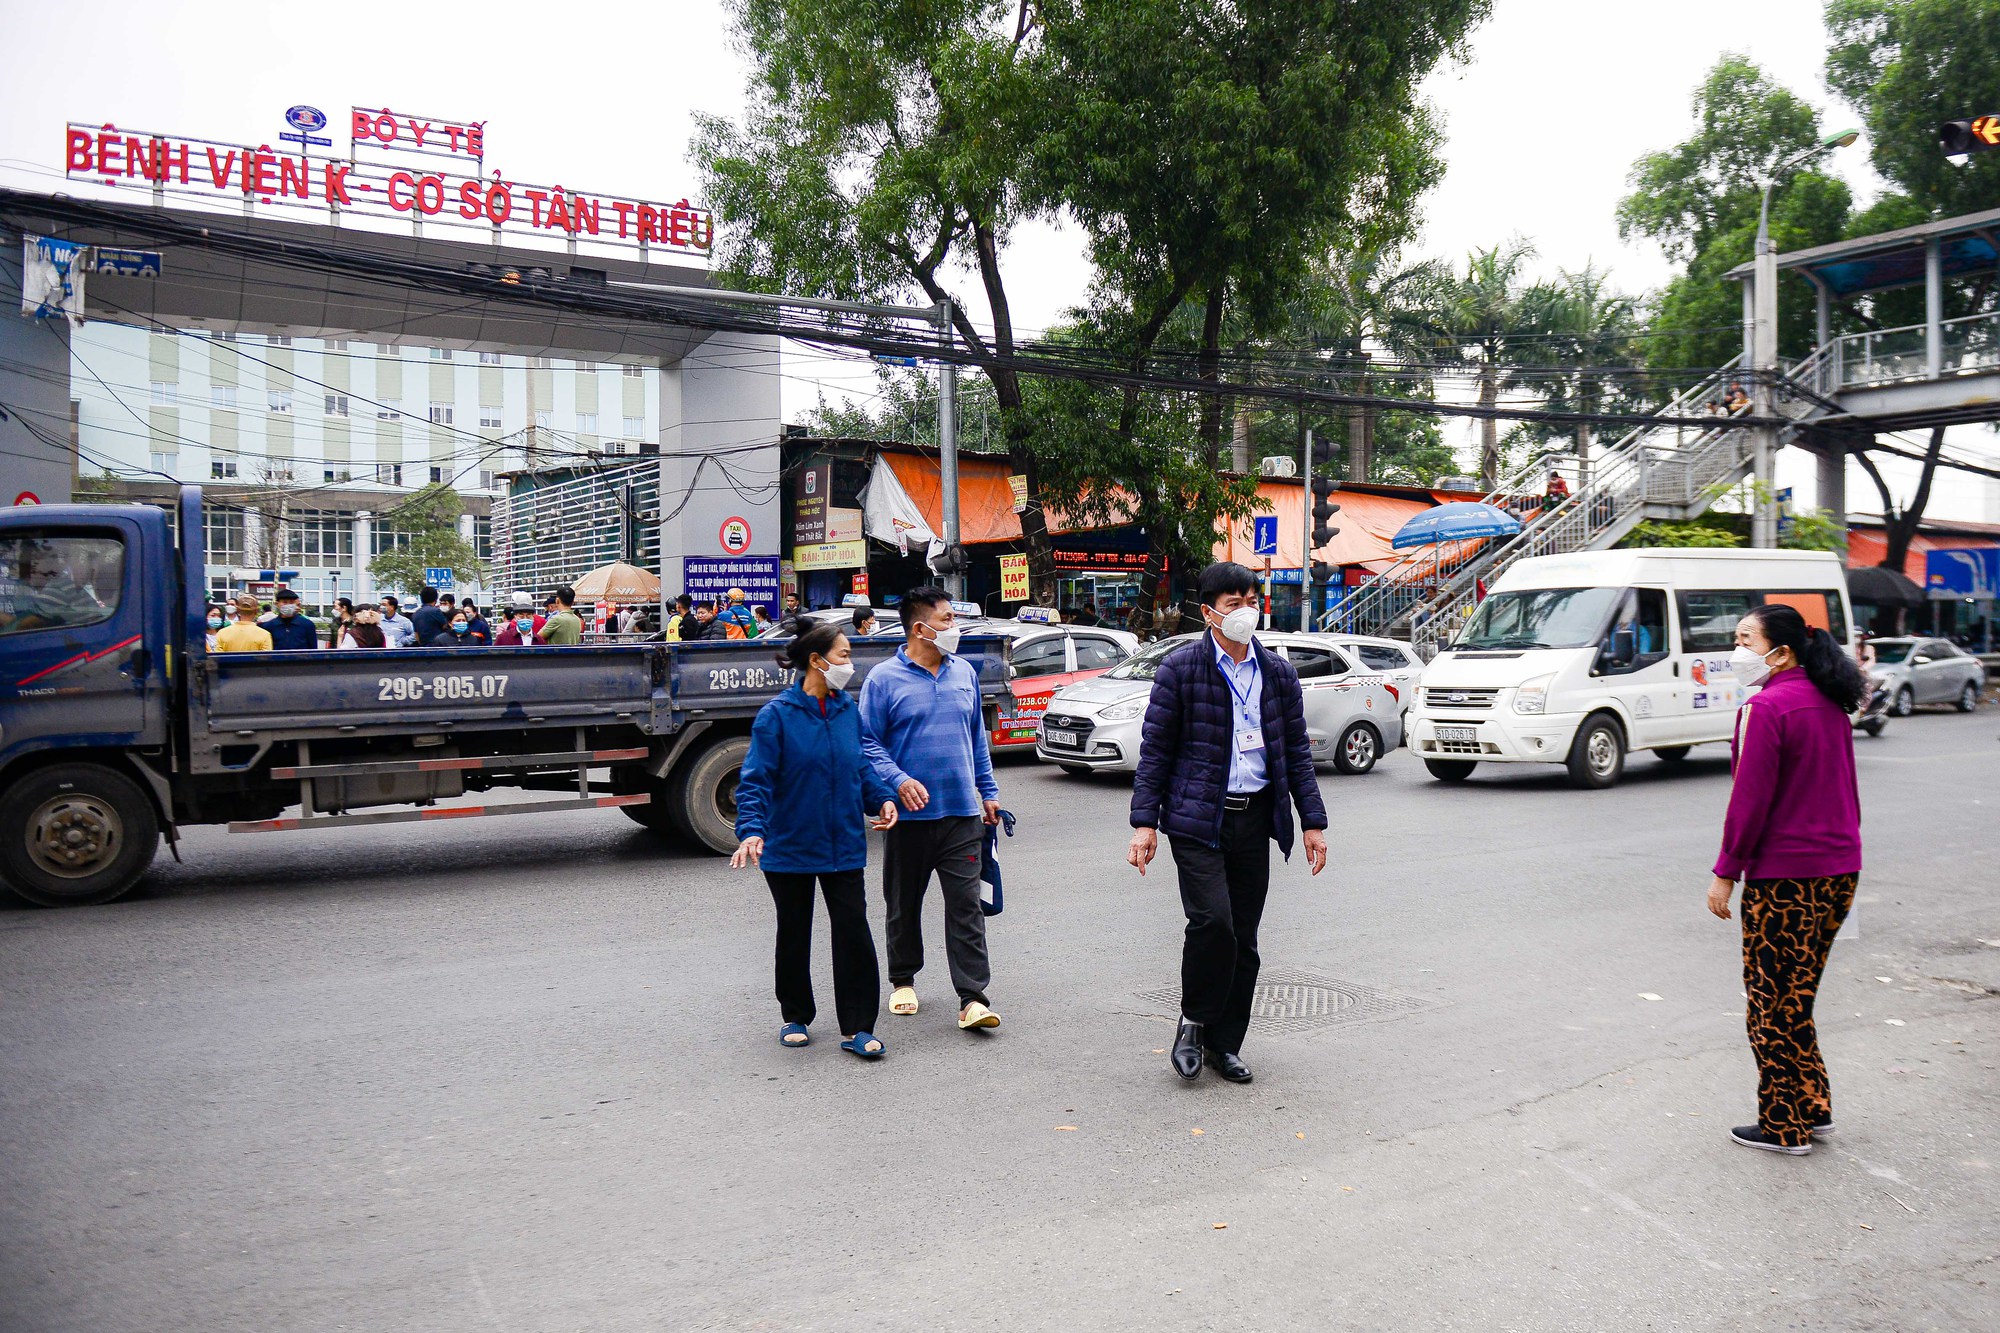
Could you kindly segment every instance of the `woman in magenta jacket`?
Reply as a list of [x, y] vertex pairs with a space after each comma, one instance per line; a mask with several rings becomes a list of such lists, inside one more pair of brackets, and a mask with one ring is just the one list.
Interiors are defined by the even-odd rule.
[[1824, 630], [1809, 628], [1796, 608], [1774, 603], [1754, 608], [1738, 624], [1732, 661], [1740, 683], [1764, 688], [1739, 709], [1732, 749], [1734, 781], [1707, 905], [1724, 920], [1737, 879], [1744, 881], [1741, 905], [1749, 1041], [1759, 1069], [1759, 1122], [1731, 1130], [1739, 1145], [1792, 1155], [1810, 1154], [1813, 1138], [1833, 1132], [1830, 1091], [1813, 1020], [1814, 997], [1836, 934], [1852, 904], [1863, 860], [1850, 714], [1867, 697], [1866, 681], [1854, 659]]

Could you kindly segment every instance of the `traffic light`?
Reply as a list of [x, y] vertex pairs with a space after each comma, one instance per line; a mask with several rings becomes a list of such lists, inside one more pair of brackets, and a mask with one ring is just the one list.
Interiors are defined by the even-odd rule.
[[1943, 122], [1938, 126], [1938, 138], [1946, 156], [1961, 156], [2000, 147], [2000, 115], [1988, 114], [1969, 119]]
[[1311, 510], [1314, 526], [1310, 534], [1312, 547], [1316, 549], [1324, 545], [1340, 532], [1339, 528], [1331, 526], [1329, 521], [1340, 509], [1339, 505], [1330, 502], [1330, 496], [1338, 486], [1333, 478], [1315, 472], [1310, 484], [1315, 502]]

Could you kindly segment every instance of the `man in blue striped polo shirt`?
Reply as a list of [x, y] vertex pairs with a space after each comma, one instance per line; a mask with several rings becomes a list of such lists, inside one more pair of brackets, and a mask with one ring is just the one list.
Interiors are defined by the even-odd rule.
[[997, 822], [999, 806], [975, 668], [955, 654], [960, 634], [947, 592], [932, 585], [906, 592], [899, 607], [907, 642], [893, 658], [868, 672], [860, 698], [864, 756], [897, 795], [905, 813], [885, 835], [884, 884], [891, 1014], [914, 1015], [919, 1007], [913, 983], [923, 964], [921, 909], [932, 876], [938, 875], [945, 907], [947, 961], [960, 1004], [959, 1027], [988, 1030], [1001, 1024], [986, 995], [990, 974], [978, 883], [986, 825]]

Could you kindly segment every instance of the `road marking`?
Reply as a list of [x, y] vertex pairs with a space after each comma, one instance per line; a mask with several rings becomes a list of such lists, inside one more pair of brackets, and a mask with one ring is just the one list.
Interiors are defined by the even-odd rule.
[[1726, 1272], [1724, 1266], [1710, 1258], [1704, 1247], [1659, 1218], [1630, 1197], [1607, 1187], [1553, 1155], [1553, 1150], [1543, 1149], [1551, 1154], [1545, 1159], [1575, 1181], [1615, 1204], [1618, 1208], [1670, 1237], [1693, 1259], [1714, 1272]]

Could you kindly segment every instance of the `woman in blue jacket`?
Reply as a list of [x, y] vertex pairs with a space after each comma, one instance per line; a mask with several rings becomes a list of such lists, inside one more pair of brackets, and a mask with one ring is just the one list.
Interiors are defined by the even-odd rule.
[[815, 879], [826, 900], [831, 927], [836, 1009], [846, 1049], [868, 1060], [880, 1057], [886, 1047], [871, 1031], [879, 1011], [880, 973], [865, 906], [866, 822], [883, 830], [897, 823], [896, 796], [862, 757], [859, 710], [844, 690], [854, 671], [848, 637], [833, 625], [821, 624], [790, 640], [777, 660], [795, 671], [795, 683], [759, 711], [738, 784], [736, 832], [740, 842], [731, 866], [761, 865], [772, 893], [777, 913], [776, 992], [784, 1022], [778, 1037], [784, 1046], [805, 1046], [816, 1008], [809, 972]]

